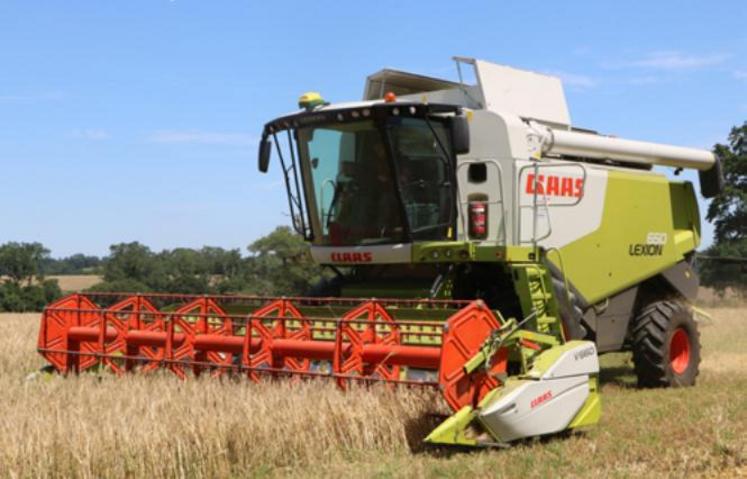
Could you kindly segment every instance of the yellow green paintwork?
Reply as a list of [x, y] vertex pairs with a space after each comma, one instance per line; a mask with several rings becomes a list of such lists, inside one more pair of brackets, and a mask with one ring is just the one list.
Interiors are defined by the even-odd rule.
[[411, 255], [413, 262], [426, 263], [459, 262], [464, 262], [475, 261], [475, 243], [467, 241], [431, 241], [429, 242], [419, 242], [413, 244]]
[[519, 298], [524, 316], [527, 317], [534, 314], [534, 318], [525, 325], [527, 329], [559, 338], [563, 337], [558, 306], [553, 291], [550, 274], [545, 267], [537, 263], [511, 264], [514, 287]]
[[[596, 231], [560, 248], [566, 276], [588, 302], [595, 303], [657, 274], [682, 260], [684, 254], [694, 250], [700, 242], [700, 229], [698, 209], [691, 183], [671, 182], [663, 176], [619, 171], [608, 172], [607, 187], [601, 224]], [[646, 244], [648, 233], [664, 233], [668, 236], [660, 255], [646, 256], [635, 256], [630, 254], [631, 245]], [[550, 259], [559, 266], [557, 258], [550, 255]]]
[[473, 447], [478, 445], [478, 440], [468, 437], [466, 434], [470, 424], [476, 416], [474, 409], [470, 406], [465, 406], [448, 418], [437, 427], [425, 438], [425, 442], [433, 444], [453, 445]]
[[[692, 184], [688, 182], [671, 181], [662, 175], [654, 175], [647, 172], [634, 172], [610, 170], [607, 176], [606, 193], [601, 223], [598, 229], [562, 247], [559, 251], [547, 251], [547, 258], [564, 271], [567, 278], [589, 303], [598, 302], [657, 274], [682, 260], [685, 255], [695, 250], [700, 244], [700, 223], [698, 206]], [[459, 241], [417, 243], [413, 245], [412, 262], [500, 262], [512, 264], [539, 262], [538, 252], [530, 246], [498, 246]], [[630, 248], [647, 243], [649, 233], [664, 233], [667, 238], [660, 255], [630, 255]]]
[[471, 424], [477, 417], [478, 412], [493, 400], [510, 391], [520, 382], [510, 378], [506, 385], [492, 390], [481, 400], [476, 410], [470, 406], [465, 406], [457, 412], [448, 418], [430, 433], [424, 440], [426, 443], [457, 446], [462, 446], [473, 447], [481, 445], [477, 439], [468, 436], [467, 432]]
[[536, 252], [533, 247], [525, 246], [483, 245], [470, 241], [429, 241], [427, 242], [415, 242], [412, 246], [411, 258], [414, 263], [475, 262], [531, 262], [536, 261]]
[[589, 385], [589, 396], [581, 409], [568, 426], [569, 429], [573, 429], [583, 427], [595, 425], [601, 417], [601, 400], [598, 388], [598, 382], [597, 378], [590, 378]]
[[487, 261], [485, 262], [495, 261], [511, 263], [530, 262], [537, 262], [537, 253], [534, 248], [527, 246], [483, 246], [479, 245], [475, 247], [475, 257], [477, 261]]

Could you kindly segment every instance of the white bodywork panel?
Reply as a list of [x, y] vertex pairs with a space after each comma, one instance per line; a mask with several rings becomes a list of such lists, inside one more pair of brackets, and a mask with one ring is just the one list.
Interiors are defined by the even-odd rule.
[[[459, 159], [456, 172], [459, 189], [458, 221], [467, 220], [470, 201], [476, 200], [485, 201], [488, 207], [487, 238], [483, 243], [492, 242], [505, 246], [510, 229], [511, 216], [507, 212], [507, 202], [511, 205], [511, 199], [505, 197], [505, 191], [511, 187], [504, 185], [504, 179], [510, 182], [510, 169], [508, 174], [504, 172], [502, 162], [495, 158]], [[486, 181], [474, 184], [469, 181], [469, 167], [476, 163], [485, 163], [486, 175]], [[468, 225], [459, 223], [457, 239], [467, 240]]]
[[549, 379], [562, 378], [571, 376], [595, 374], [599, 373], [599, 362], [595, 343], [588, 341], [577, 341], [581, 344], [565, 352], [548, 368], [544, 371], [532, 370], [528, 373], [528, 376], [541, 379]]
[[561, 355], [546, 371], [534, 374], [539, 379], [526, 379], [515, 382], [507, 391], [485, 407], [479, 412], [478, 417], [481, 423], [493, 437], [506, 442], [526, 437], [538, 436], [558, 432], [565, 429], [581, 409], [589, 396], [589, 376], [599, 371], [597, 352], [593, 342], [579, 341], [579, 345]]
[[324, 264], [359, 264], [376, 263], [380, 264], [385, 263], [407, 263], [411, 262], [411, 250], [412, 244], [401, 244], [388, 245], [330, 246], [316, 246], [312, 245], [310, 248], [312, 257], [317, 263]]
[[[517, 244], [531, 244], [533, 238], [537, 239], [538, 244], [547, 247], [561, 247], [593, 232], [601, 226], [605, 202], [608, 170], [578, 163], [551, 161], [516, 161], [517, 201], [519, 211]], [[536, 209], [536, 223], [534, 216]]]
[[[526, 125], [519, 117], [508, 113], [500, 114], [483, 110], [472, 112], [470, 122], [470, 152], [457, 158], [457, 181], [459, 192], [458, 225], [458, 239], [467, 241], [467, 209], [469, 200], [483, 195], [488, 202], [488, 238], [484, 243], [509, 244], [514, 232], [513, 226], [514, 220], [513, 212], [514, 200], [514, 164], [516, 158], [525, 158], [527, 148]], [[469, 165], [475, 163], [486, 163], [487, 181], [480, 183], [471, 183], [468, 176]]]
[[480, 60], [473, 60], [479, 84], [482, 91], [485, 109], [498, 112], [505, 111], [526, 119], [533, 119], [561, 126], [568, 126], [571, 122], [562, 84], [559, 78], [543, 74], [517, 69]]
[[479, 413], [479, 420], [492, 436], [506, 442], [526, 437], [531, 437], [554, 433], [565, 429], [581, 408], [589, 395], [588, 376], [577, 376], [567, 378], [537, 381], [524, 381], [509, 393]]

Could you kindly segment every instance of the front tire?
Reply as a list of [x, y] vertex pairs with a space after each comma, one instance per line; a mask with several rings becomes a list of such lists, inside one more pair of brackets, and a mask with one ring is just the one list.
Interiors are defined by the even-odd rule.
[[634, 322], [633, 337], [633, 358], [639, 387], [681, 387], [694, 385], [699, 372], [700, 350], [699, 332], [691, 311], [683, 302], [675, 300], [653, 302], [641, 311]]

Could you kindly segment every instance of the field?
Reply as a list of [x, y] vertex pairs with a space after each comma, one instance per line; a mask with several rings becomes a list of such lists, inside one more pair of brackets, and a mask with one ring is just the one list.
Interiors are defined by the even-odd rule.
[[701, 325], [704, 358], [697, 387], [677, 390], [638, 390], [631, 387], [634, 382], [628, 357], [622, 353], [603, 357], [603, 418], [599, 426], [585, 433], [525, 442], [509, 449], [463, 452], [423, 449], [419, 441], [434, 423], [427, 413], [441, 409], [439, 398], [427, 393], [381, 389], [357, 390], [345, 395], [324, 384], [261, 384], [204, 379], [181, 382], [170, 375], [134, 376], [121, 379], [90, 374], [68, 378], [40, 375], [27, 378], [44, 363], [35, 351], [38, 314], [0, 314], [0, 391], [0, 477], [267, 477], [284, 476], [325, 477], [336, 475], [371, 477], [547, 477], [570, 476], [599, 477], [747, 477], [747, 308], [708, 309], [714, 320]]
[[48, 279], [53, 279], [57, 280], [63, 292], [74, 292], [87, 289], [101, 282], [102, 280], [101, 276], [95, 275], [53, 275], [48, 277]]

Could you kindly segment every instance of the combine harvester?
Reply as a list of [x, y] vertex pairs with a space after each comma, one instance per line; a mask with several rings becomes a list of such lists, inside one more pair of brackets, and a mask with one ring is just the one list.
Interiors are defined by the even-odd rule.
[[[687, 386], [695, 383], [700, 359], [699, 336], [691, 304], [699, 284], [691, 264], [700, 239], [699, 211], [692, 183], [669, 180], [652, 166], [699, 169], [702, 195], [712, 198], [723, 188], [719, 161], [706, 151], [622, 139], [571, 126], [562, 85], [557, 78], [466, 58], [456, 58], [459, 83], [386, 69], [368, 77], [363, 102], [330, 105], [313, 92], [300, 97], [301, 110], [266, 124], [259, 149], [259, 170], [267, 171], [272, 149], [276, 152], [284, 175], [294, 227], [310, 244], [313, 257], [336, 273], [304, 298], [106, 294], [75, 294], [48, 306], [42, 317], [38, 351], [61, 374], [104, 368], [118, 374], [166, 369], [182, 378], [193, 375], [246, 376], [254, 381], [286, 377], [329, 378], [345, 389], [353, 383], [386, 383], [439, 388], [454, 413], [425, 439], [431, 443], [482, 447], [592, 425], [600, 418], [598, 353], [631, 349], [641, 386]], [[469, 85], [460, 79], [463, 67], [473, 67], [477, 84]]]

